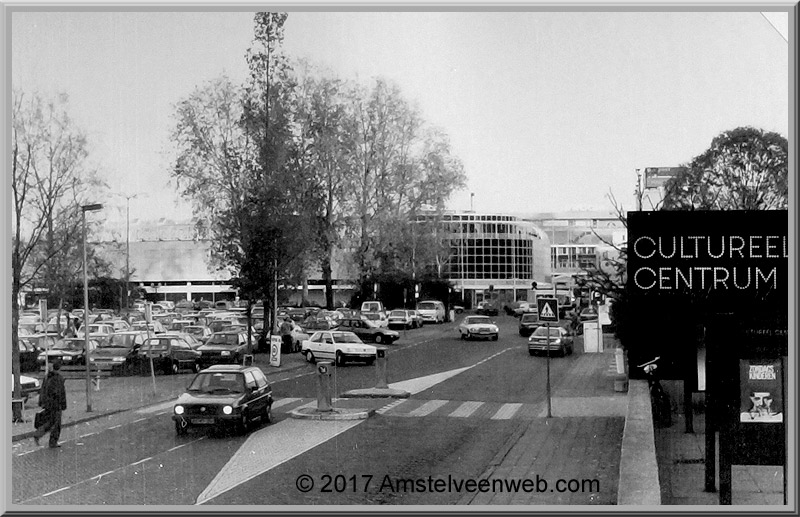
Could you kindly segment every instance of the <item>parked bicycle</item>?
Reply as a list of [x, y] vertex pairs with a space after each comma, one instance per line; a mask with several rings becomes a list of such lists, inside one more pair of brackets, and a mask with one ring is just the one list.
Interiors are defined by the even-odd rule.
[[659, 377], [657, 373], [657, 363], [661, 356], [657, 356], [652, 360], [637, 366], [644, 369], [650, 391], [654, 425], [659, 428], [670, 427], [672, 423], [671, 408], [671, 403], [668, 395], [661, 385]]

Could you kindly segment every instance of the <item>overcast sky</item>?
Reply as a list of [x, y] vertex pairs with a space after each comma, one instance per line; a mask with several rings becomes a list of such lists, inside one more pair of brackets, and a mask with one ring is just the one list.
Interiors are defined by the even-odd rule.
[[[628, 209], [632, 209], [636, 168], [676, 166], [704, 151], [719, 132], [748, 124], [788, 136], [788, 74], [787, 13], [765, 16], [758, 12], [611, 13], [493, 12], [401, 13], [383, 12], [290, 12], [285, 27], [285, 52], [332, 69], [343, 79], [366, 81], [379, 75], [398, 83], [407, 100], [418, 105], [425, 120], [449, 134], [453, 149], [464, 164], [469, 188], [452, 196], [449, 209], [470, 209], [470, 193], [474, 193], [474, 210], [514, 213], [610, 208], [609, 191]], [[253, 12], [165, 13], [12, 12], [12, 86], [49, 95], [61, 92], [69, 94], [72, 118], [89, 134], [92, 161], [97, 164], [113, 191], [122, 194], [147, 193], [131, 203], [131, 218], [188, 217], [191, 213], [168, 183], [173, 105], [204, 82], [224, 74], [242, 83], [248, 74], [244, 55], [252, 40]], [[108, 207], [108, 219], [124, 217], [123, 211]]]

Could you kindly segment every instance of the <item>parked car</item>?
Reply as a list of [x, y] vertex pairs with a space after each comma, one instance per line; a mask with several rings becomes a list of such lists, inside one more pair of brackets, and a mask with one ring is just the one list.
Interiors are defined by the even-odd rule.
[[145, 331], [149, 329], [149, 331], [155, 334], [162, 334], [166, 332], [166, 330], [162, 323], [156, 320], [155, 320], [150, 323], [143, 321], [137, 321], [131, 325], [131, 330], [143, 330]]
[[414, 327], [415, 322], [408, 310], [391, 310], [388, 315], [388, 328], [393, 329], [399, 328], [405, 330]]
[[120, 319], [115, 319], [107, 322], [108, 324], [112, 326], [115, 332], [126, 331], [130, 329], [130, 324], [124, 320]]
[[373, 363], [377, 356], [377, 347], [366, 344], [354, 333], [349, 331], [334, 330], [332, 331], [320, 331], [315, 333], [307, 340], [303, 341], [301, 352], [309, 363], [313, 363], [320, 359], [326, 359], [333, 360], [337, 366], [342, 366], [348, 361], [362, 361], [369, 365]]
[[176, 319], [171, 321], [169, 325], [167, 326], [167, 330], [171, 332], [182, 332], [185, 327], [192, 325], [195, 323], [193, 320], [185, 319]]
[[386, 312], [382, 302], [378, 301], [364, 301], [361, 305], [361, 309], [360, 309], [362, 313], [369, 312], [380, 312], [384, 313]]
[[195, 339], [202, 343], [204, 343], [208, 337], [210, 337], [212, 333], [208, 327], [201, 325], [190, 325], [183, 328], [183, 332], [191, 335], [195, 337]]
[[487, 338], [497, 341], [499, 337], [499, 330], [497, 326], [488, 316], [478, 315], [467, 315], [462, 321], [458, 327], [458, 331], [462, 340], [470, 339]]
[[442, 302], [434, 300], [419, 301], [416, 306], [416, 310], [422, 317], [425, 322], [436, 323], [441, 323], [445, 321], [445, 308]]
[[[20, 385], [21, 395], [24, 401], [27, 401], [30, 396], [34, 395], [38, 395], [41, 385], [38, 379], [30, 376], [20, 375]], [[14, 380], [14, 375], [12, 371], [11, 382], [11, 393], [13, 398]]]
[[248, 346], [246, 334], [238, 331], [222, 331], [213, 333], [198, 350], [201, 354], [199, 361], [203, 367], [211, 364], [228, 363], [238, 364], [241, 363], [245, 354], [251, 354], [252, 352]]
[[338, 326], [338, 322], [328, 318], [310, 317], [302, 322], [301, 327], [306, 333], [312, 333], [321, 330], [330, 330]]
[[[45, 365], [45, 355], [48, 362], [59, 362], [65, 365], [84, 365], [86, 359], [84, 351], [84, 338], [67, 338], [59, 341], [49, 350], [39, 354], [37, 361], [40, 366]], [[90, 337], [89, 342], [89, 354], [100, 345], [98, 341]]]
[[400, 337], [398, 332], [377, 325], [370, 320], [365, 318], [345, 318], [340, 321], [337, 330], [353, 332], [363, 341], [368, 342], [383, 343], [390, 344], [395, 341]]
[[180, 336], [165, 334], [147, 339], [141, 346], [138, 353], [138, 360], [143, 373], [149, 372], [149, 362], [152, 357], [153, 369], [162, 371], [166, 374], [177, 374], [182, 369], [189, 369], [196, 372], [200, 372], [200, 352], [192, 349], [188, 342]]
[[147, 332], [137, 331], [124, 331], [116, 333], [106, 342], [100, 343], [98, 347], [90, 353], [89, 358], [90, 364], [103, 365], [111, 365], [112, 371], [125, 372], [131, 372], [136, 368], [139, 350], [148, 337]]
[[525, 313], [520, 316], [519, 329], [519, 335], [526, 337], [530, 336], [537, 328], [544, 325], [544, 323], [540, 321], [539, 317], [538, 312], [534, 313]]
[[[573, 353], [574, 340], [572, 331], [560, 326], [551, 326], [549, 329], [549, 350], [558, 352], [562, 357]], [[548, 348], [548, 327], [544, 326], [540, 326], [530, 335], [528, 343], [528, 349], [530, 356], [538, 352], [547, 352]]]
[[[292, 329], [290, 334], [292, 337], [292, 346], [291, 353], [300, 352], [301, 346], [302, 341], [308, 339], [311, 334], [307, 332], [299, 325], [296, 322], [292, 321]], [[265, 337], [268, 343], [272, 333], [268, 333]]]
[[[113, 325], [106, 323], [94, 323], [89, 325], [88, 324], [89, 337], [94, 339], [101, 343], [107, 342], [115, 332]], [[83, 327], [76, 332], [76, 337], [84, 337], [84, 329]]]
[[355, 317], [368, 320], [378, 327], [388, 329], [388, 319], [387, 315], [383, 312], [365, 312]]
[[20, 367], [20, 371], [24, 372], [39, 371], [39, 365], [37, 361], [39, 354], [43, 352], [44, 349], [40, 348], [28, 337], [23, 337], [18, 340]]
[[410, 310], [408, 311], [412, 319], [413, 324], [412, 325], [413, 328], [421, 328], [424, 324], [424, 320], [417, 310]]
[[490, 302], [484, 302], [479, 303], [475, 313], [479, 315], [492, 316], [498, 316], [499, 312], [496, 306]]
[[243, 435], [254, 422], [267, 423], [272, 422], [272, 409], [273, 399], [271, 385], [260, 368], [251, 366], [225, 365], [214, 365], [198, 373], [188, 387], [186, 392], [180, 396], [174, 405], [172, 418], [175, 423], [176, 434], [180, 436], [186, 434], [192, 427], [219, 428], [233, 427]]

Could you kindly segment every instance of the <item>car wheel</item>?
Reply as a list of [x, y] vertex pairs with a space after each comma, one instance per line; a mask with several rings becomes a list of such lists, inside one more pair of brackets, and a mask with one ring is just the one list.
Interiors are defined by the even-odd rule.
[[310, 350], [306, 352], [306, 358], [307, 362], [314, 364], [316, 362], [315, 359], [313, 352], [311, 352]]
[[249, 416], [245, 410], [242, 414], [241, 419], [237, 422], [236, 427], [237, 434], [241, 435], [245, 434], [250, 426]]
[[178, 362], [177, 361], [173, 361], [171, 365], [170, 372], [171, 374], [175, 374], [179, 373], [180, 367]]
[[464, 333], [460, 333], [460, 339], [462, 340], [466, 340], [466, 335]]
[[335, 357], [335, 362], [336, 366], [343, 366], [345, 365], [345, 361], [344, 357], [341, 352], [337, 351]]
[[201, 366], [199, 362], [195, 362], [193, 368], [194, 373], [199, 373], [201, 370]]
[[175, 421], [175, 425], [176, 435], [179, 436], [184, 436], [187, 434], [188, 430], [188, 425], [184, 426], [182, 425], [181, 421]]
[[264, 422], [269, 423], [273, 422], [272, 409], [272, 403], [271, 403], [266, 407], [266, 411], [265, 411], [263, 416]]
[[375, 338], [375, 342], [379, 344], [382, 343], [384, 338], [382, 334], [376, 334], [374, 340]]

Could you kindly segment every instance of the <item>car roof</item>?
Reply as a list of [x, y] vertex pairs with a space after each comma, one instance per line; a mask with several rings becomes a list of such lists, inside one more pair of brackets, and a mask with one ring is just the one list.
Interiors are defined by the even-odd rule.
[[259, 369], [259, 368], [252, 366], [232, 365], [216, 364], [218, 365], [213, 365], [201, 371], [200, 373], [207, 372], [242, 372], [254, 370]]

